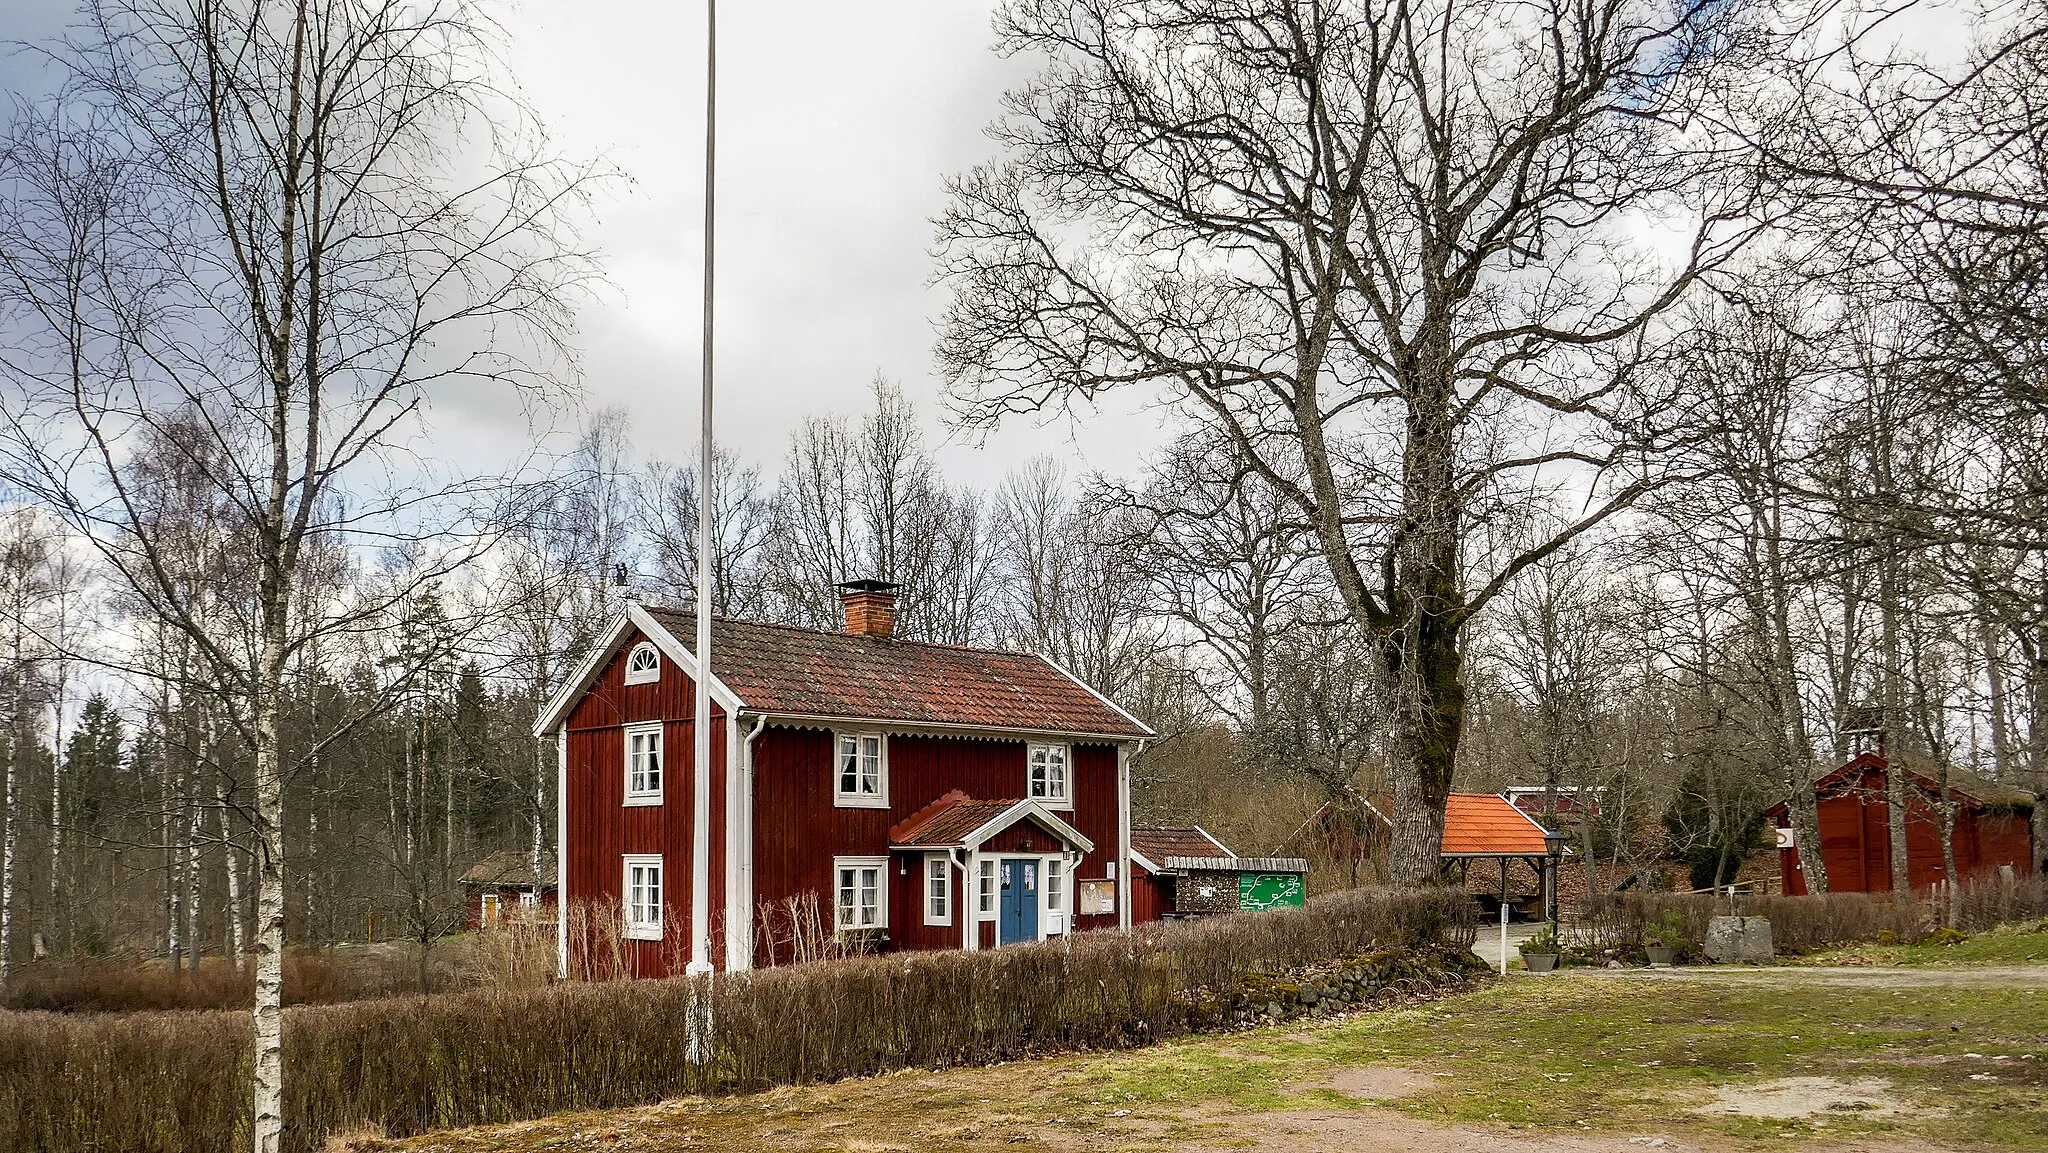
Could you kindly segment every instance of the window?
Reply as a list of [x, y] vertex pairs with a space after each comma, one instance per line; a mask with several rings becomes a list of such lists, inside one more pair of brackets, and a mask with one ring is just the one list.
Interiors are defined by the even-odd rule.
[[625, 916], [625, 937], [634, 940], [661, 940], [663, 931], [662, 858], [658, 855], [633, 855], [624, 857], [623, 901]]
[[991, 858], [981, 858], [979, 862], [977, 884], [977, 913], [985, 917], [992, 917], [996, 911], [996, 897], [997, 889], [996, 878], [997, 862]]
[[928, 925], [943, 925], [951, 923], [950, 860], [946, 854], [928, 854], [925, 859], [925, 905], [924, 922]]
[[626, 684], [657, 682], [660, 678], [660, 656], [657, 648], [652, 642], [641, 642], [631, 650], [627, 659], [624, 678]]
[[520, 892], [519, 897], [519, 904], [522, 909], [533, 909], [539, 906], [539, 894], [531, 889]]
[[661, 804], [662, 799], [662, 724], [656, 723], [629, 727], [625, 732], [626, 764], [625, 805]]
[[886, 896], [884, 885], [887, 863], [886, 858], [834, 857], [837, 891], [835, 906], [834, 929], [838, 932], [878, 929], [886, 925]]
[[1046, 906], [1049, 911], [1057, 913], [1063, 909], [1064, 860], [1060, 858], [1048, 858], [1046, 862]]
[[838, 753], [835, 786], [835, 804], [841, 807], [887, 808], [887, 804], [886, 739], [880, 734], [842, 733], [837, 736]]
[[1068, 747], [1064, 745], [1031, 745], [1029, 752], [1028, 796], [1032, 799], [1063, 807], [1071, 805], [1068, 760]]

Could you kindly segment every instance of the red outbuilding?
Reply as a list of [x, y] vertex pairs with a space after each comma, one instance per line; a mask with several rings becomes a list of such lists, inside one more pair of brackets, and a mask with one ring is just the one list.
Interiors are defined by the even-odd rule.
[[[1891, 889], [1890, 807], [1887, 797], [1889, 762], [1881, 753], [1864, 752], [1815, 782], [1821, 845], [1831, 892], [1883, 892]], [[2032, 793], [1960, 769], [1948, 771], [1948, 791], [1956, 803], [1953, 843], [1958, 874], [1964, 879], [2008, 867], [2023, 876], [2031, 874], [2032, 846], [2030, 819], [2035, 799]], [[1947, 878], [1941, 844], [1940, 782], [1932, 767], [1895, 760], [1907, 775], [1906, 832], [1909, 884], [1921, 893]], [[1790, 825], [1787, 802], [1780, 802], [1769, 814], [1779, 828], [1780, 868], [1784, 893], [1794, 896], [1808, 891]]]
[[[815, 941], [872, 950], [978, 948], [1130, 923], [1129, 763], [1152, 730], [1065, 670], [1038, 655], [896, 640], [894, 585], [857, 581], [841, 588], [847, 628], [838, 632], [720, 619], [712, 623], [709, 917], [714, 965], [736, 971], [814, 954]], [[679, 971], [692, 942], [693, 703], [695, 618], [686, 613], [629, 603], [535, 726], [560, 749], [558, 889], [566, 908], [615, 910], [631, 971], [647, 977]], [[564, 916], [560, 950], [564, 973], [570, 971], [570, 916]]]
[[557, 866], [553, 859], [545, 856], [536, 859], [526, 854], [493, 853], [478, 861], [460, 876], [466, 907], [465, 926], [472, 931], [499, 926], [515, 916], [536, 917], [542, 921], [553, 921], [556, 904]]

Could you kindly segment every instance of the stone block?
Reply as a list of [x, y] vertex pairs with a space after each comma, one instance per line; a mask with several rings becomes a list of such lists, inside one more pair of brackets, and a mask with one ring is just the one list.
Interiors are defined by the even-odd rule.
[[1766, 917], [1715, 916], [1709, 920], [1703, 951], [1709, 962], [1727, 964], [1770, 964], [1775, 957], [1770, 922]]

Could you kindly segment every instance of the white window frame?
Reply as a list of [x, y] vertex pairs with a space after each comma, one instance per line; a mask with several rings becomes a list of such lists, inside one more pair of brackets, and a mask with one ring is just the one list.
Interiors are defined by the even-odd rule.
[[[664, 906], [666, 898], [665, 871], [661, 854], [629, 854], [622, 857], [621, 913], [624, 937], [629, 940], [660, 941], [663, 936]], [[656, 895], [652, 906], [653, 920], [647, 920], [639, 916], [640, 909], [635, 897], [634, 873], [636, 869], [652, 868], [653, 886]]]
[[[624, 780], [623, 804], [629, 806], [662, 805], [666, 778], [665, 737], [663, 723], [658, 721], [625, 726], [623, 738], [624, 754], [623, 760]], [[653, 751], [656, 758], [653, 788], [635, 789], [635, 739], [649, 735], [654, 737]]]
[[993, 920], [997, 916], [999, 904], [999, 866], [996, 856], [979, 856], [976, 883], [976, 917], [980, 920]]
[[[1074, 791], [1072, 752], [1070, 745], [1051, 743], [1032, 743], [1027, 746], [1027, 767], [1026, 796], [1050, 810], [1072, 811]], [[1041, 784], [1037, 774], [1038, 760], [1041, 752], [1050, 757], [1056, 751], [1058, 756], [1061, 790], [1055, 794], [1050, 791], [1040, 792]]]
[[1073, 871], [1065, 855], [1044, 857], [1042, 868], [1042, 901], [1044, 921], [1042, 936], [1064, 936], [1071, 930], [1071, 915], [1069, 893]]
[[[835, 808], [889, 808], [888, 735], [882, 732], [855, 730], [836, 730], [833, 734], [833, 750], [831, 768]], [[848, 741], [855, 742], [856, 755], [860, 755], [861, 741], [874, 740], [877, 745], [877, 793], [847, 792], [843, 787], [843, 761]]]
[[[657, 646], [650, 641], [642, 641], [631, 648], [628, 652], [624, 674], [624, 683], [628, 685], [659, 682], [661, 675], [661, 655]], [[651, 666], [637, 669], [633, 667], [642, 655], [650, 656], [653, 660]]]
[[952, 867], [950, 855], [945, 853], [931, 853], [924, 856], [921, 876], [920, 899], [923, 912], [923, 923], [928, 926], [944, 926], [953, 924]]
[[[835, 934], [880, 930], [886, 932], [888, 925], [889, 858], [885, 856], [841, 856], [833, 858], [832, 910]], [[875, 894], [874, 919], [872, 923], [846, 924], [842, 917], [841, 895], [844, 881], [842, 874], [850, 869], [855, 872], [854, 885], [857, 903], [860, 887], [859, 872], [870, 869], [875, 873]], [[860, 908], [856, 902], [856, 914]]]

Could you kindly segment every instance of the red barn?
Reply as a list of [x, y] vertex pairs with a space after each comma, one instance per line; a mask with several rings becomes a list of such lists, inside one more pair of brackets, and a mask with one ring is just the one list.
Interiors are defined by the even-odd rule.
[[[1892, 888], [1886, 756], [1865, 751], [1815, 783], [1821, 844], [1831, 892], [1883, 892]], [[2032, 872], [2030, 817], [2035, 800], [2032, 794], [1961, 769], [1950, 769], [1948, 787], [1957, 804], [1953, 841], [1958, 873], [1965, 878], [2007, 865], [2023, 876]], [[1902, 765], [1908, 779], [1906, 825], [1909, 881], [1918, 892], [1946, 879], [1941, 843], [1938, 780], [1931, 767]], [[1808, 892], [1796, 847], [1790, 841], [1788, 805], [1783, 801], [1769, 811], [1780, 830], [1780, 869], [1784, 892], [1790, 896]]]
[[[894, 586], [858, 581], [842, 588], [847, 628], [838, 632], [718, 619], [712, 625], [709, 912], [715, 964], [736, 971], [814, 954], [818, 940], [867, 949], [977, 948], [1129, 923], [1129, 762], [1152, 730], [1063, 669], [1039, 656], [894, 639]], [[694, 656], [682, 638], [695, 637], [693, 616], [635, 604], [627, 606], [535, 726], [560, 744], [558, 889], [566, 907], [616, 909], [631, 971], [644, 976], [680, 971], [691, 941]], [[569, 916], [559, 944], [564, 972], [569, 971]]]

